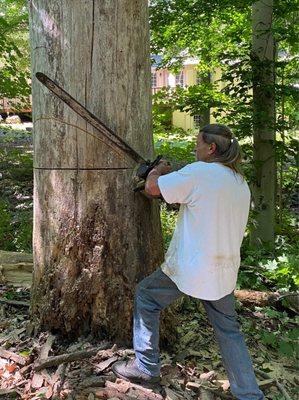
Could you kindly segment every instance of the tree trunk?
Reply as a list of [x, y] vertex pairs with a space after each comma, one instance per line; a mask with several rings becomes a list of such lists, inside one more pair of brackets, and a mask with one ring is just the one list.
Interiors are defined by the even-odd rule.
[[253, 198], [255, 217], [257, 224], [251, 238], [253, 244], [269, 244], [272, 248], [274, 244], [275, 200], [276, 166], [275, 155], [275, 95], [274, 97], [275, 71], [274, 66], [275, 56], [274, 41], [272, 32], [273, 0], [265, 0], [254, 2], [252, 10], [252, 25], [253, 33], [252, 54], [253, 76], [253, 130], [255, 181], [253, 185]]
[[59, 1], [34, 0], [30, 2], [34, 131], [34, 268], [31, 309], [32, 317], [38, 327], [59, 332], [70, 337], [75, 337], [90, 332], [100, 337], [109, 337], [117, 340], [128, 341], [131, 335], [131, 318], [135, 284], [157, 267], [162, 262], [163, 250], [158, 203], [133, 192], [130, 184], [135, 162], [128, 157], [97, 138], [93, 128], [40, 84], [34, 76], [37, 71], [43, 72], [58, 83], [69, 93], [146, 158], [153, 158], [153, 143], [151, 129], [151, 90], [147, 0]]
[[[202, 111], [201, 116], [200, 125], [200, 129], [209, 124], [210, 124], [210, 120], [211, 118], [210, 116], [211, 110], [210, 108], [206, 108], [206, 109]], [[203, 83], [210, 84], [211, 82], [211, 74], [210, 72], [202, 76], [202, 79], [201, 79]]]

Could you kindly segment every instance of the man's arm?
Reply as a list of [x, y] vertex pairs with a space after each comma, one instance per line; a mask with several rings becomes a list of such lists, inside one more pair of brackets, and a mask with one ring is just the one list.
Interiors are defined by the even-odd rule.
[[169, 173], [172, 169], [170, 165], [164, 161], [162, 161], [154, 168], [151, 171], [147, 177], [145, 184], [145, 192], [148, 196], [153, 197], [159, 197], [161, 194], [158, 184], [158, 178], [162, 175]]

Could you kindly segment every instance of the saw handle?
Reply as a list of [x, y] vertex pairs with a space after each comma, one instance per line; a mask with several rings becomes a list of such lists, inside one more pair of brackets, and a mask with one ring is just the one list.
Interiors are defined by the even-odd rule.
[[154, 161], [153, 159], [152, 163], [150, 160], [146, 161], [146, 163], [142, 163], [139, 167], [137, 171], [137, 174], [138, 178], [143, 179], [145, 180], [150, 172], [154, 167], [158, 165], [163, 157], [162, 155], [158, 155]]
[[162, 155], [158, 155], [155, 160], [152, 161], [148, 160], [144, 163], [140, 164], [136, 172], [137, 183], [135, 183], [133, 190], [135, 192], [140, 192], [144, 191], [146, 178], [152, 169], [158, 165], [163, 158], [163, 156]]

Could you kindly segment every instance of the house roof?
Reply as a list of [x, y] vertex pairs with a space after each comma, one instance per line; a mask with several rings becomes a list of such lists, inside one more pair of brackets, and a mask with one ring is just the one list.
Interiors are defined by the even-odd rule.
[[[162, 56], [160, 55], [153, 55], [152, 53], [151, 58], [152, 63], [151, 66], [155, 68], [159, 68], [161, 66], [162, 62]], [[199, 59], [195, 57], [187, 57], [187, 55], [183, 62], [183, 64], [184, 66], [189, 65], [196, 65], [199, 63]]]
[[152, 65], [151, 63], [152, 67], [159, 67], [161, 65], [162, 61], [162, 56], [160, 55], [151, 55]]

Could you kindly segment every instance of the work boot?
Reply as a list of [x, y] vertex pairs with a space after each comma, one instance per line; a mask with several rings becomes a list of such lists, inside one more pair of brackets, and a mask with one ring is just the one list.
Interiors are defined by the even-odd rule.
[[127, 361], [121, 361], [117, 362], [112, 365], [112, 370], [116, 376], [127, 381], [134, 383], [138, 383], [142, 384], [143, 383], [152, 384], [159, 383], [161, 377], [157, 376], [152, 376], [141, 371], [138, 367], [135, 358]]

